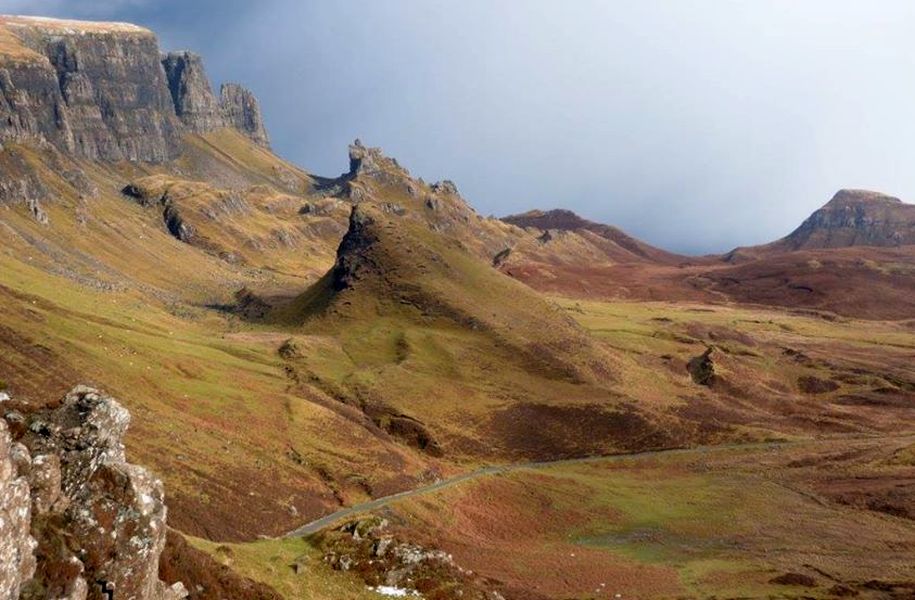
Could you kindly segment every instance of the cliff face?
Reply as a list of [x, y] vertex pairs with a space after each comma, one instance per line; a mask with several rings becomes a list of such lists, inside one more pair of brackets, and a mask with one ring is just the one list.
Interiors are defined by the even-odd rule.
[[226, 126], [221, 107], [212, 91], [200, 57], [192, 52], [170, 52], [162, 61], [177, 116], [188, 129], [195, 132], [205, 132]]
[[269, 140], [258, 101], [252, 92], [237, 84], [228, 83], [221, 86], [221, 101], [223, 113], [227, 125], [235, 128], [244, 133], [261, 146], [269, 147]]
[[125, 26], [108, 29], [63, 26], [62, 22], [13, 18], [4, 20], [1, 24], [34, 53], [30, 60], [8, 62], [0, 72], [0, 120], [3, 137], [34, 138], [49, 142], [61, 149], [90, 159], [162, 162], [177, 155], [180, 151], [178, 126], [169, 96], [155, 36], [145, 29]]
[[162, 59], [154, 33], [136, 26], [119, 24], [100, 24], [17, 17], [0, 17], [0, 139], [52, 144], [60, 150], [93, 160], [163, 162], [181, 154], [181, 132], [201, 133], [232, 125], [266, 146], [267, 137], [256, 101], [248, 91], [233, 85], [228, 102], [219, 103], [214, 97], [199, 57], [190, 53], [172, 53]]
[[787, 237], [773, 245], [778, 248], [791, 250], [833, 248], [860, 246], [875, 246], [890, 247], [915, 244], [915, 206], [904, 203], [896, 198], [878, 193], [861, 190], [841, 190], [824, 206], [815, 212]]

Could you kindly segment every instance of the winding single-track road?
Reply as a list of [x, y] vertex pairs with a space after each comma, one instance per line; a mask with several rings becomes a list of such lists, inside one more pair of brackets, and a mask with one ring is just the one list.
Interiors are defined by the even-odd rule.
[[327, 528], [340, 521], [359, 514], [378, 509], [400, 500], [433, 492], [451, 487], [461, 483], [487, 476], [504, 474], [521, 470], [545, 468], [586, 463], [621, 461], [663, 455], [698, 453], [740, 449], [752, 450], [771, 449], [806, 443], [815, 443], [814, 439], [802, 441], [784, 441], [743, 444], [734, 444], [653, 450], [640, 452], [536, 462], [518, 463], [489, 466], [465, 473], [417, 488], [378, 498], [340, 510], [305, 524], [287, 533], [282, 537], [297, 537], [312, 534]]

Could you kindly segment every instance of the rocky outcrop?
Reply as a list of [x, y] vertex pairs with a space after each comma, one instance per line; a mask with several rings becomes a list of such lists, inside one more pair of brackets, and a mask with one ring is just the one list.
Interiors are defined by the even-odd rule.
[[375, 230], [375, 221], [369, 211], [356, 204], [352, 209], [349, 222], [349, 228], [338, 248], [336, 261], [332, 271], [332, 285], [334, 290], [339, 291], [350, 288], [366, 273], [372, 273], [374, 265], [366, 250], [372, 246], [378, 239]]
[[176, 52], [161, 58], [155, 34], [145, 29], [126, 24], [108, 24], [19, 17], [0, 17], [0, 34], [5, 42], [0, 53], [0, 140], [12, 140], [41, 145], [49, 144], [67, 153], [94, 160], [117, 161], [165, 162], [181, 154], [181, 132], [203, 133], [228, 126], [235, 127], [261, 145], [269, 144], [257, 100], [249, 91], [233, 83], [223, 86], [220, 101], [214, 97], [199, 57], [189, 52]]
[[12, 441], [5, 421], [0, 420], [0, 598], [18, 599], [23, 584], [32, 578], [36, 565], [33, 553], [37, 543], [30, 534], [31, 504], [28, 481], [18, 471], [27, 464], [28, 454], [22, 446]]
[[162, 62], [177, 116], [189, 130], [198, 133], [208, 132], [226, 126], [226, 121], [223, 116], [223, 109], [213, 93], [200, 56], [188, 51], [167, 53]]
[[337, 529], [325, 531], [317, 536], [316, 541], [324, 554], [323, 560], [335, 570], [352, 572], [363, 578], [366, 584], [372, 588], [390, 595], [411, 596], [421, 595], [428, 598], [474, 600], [501, 600], [500, 584], [458, 566], [451, 555], [441, 550], [428, 548], [405, 539], [384, 518], [368, 517], [350, 522]]
[[714, 347], [708, 347], [704, 353], [690, 359], [687, 365], [687, 369], [693, 381], [699, 385], [710, 386], [714, 384], [716, 378], [714, 364], [711, 356], [714, 350]]
[[181, 583], [168, 586], [158, 579], [158, 564], [166, 539], [166, 509], [161, 482], [145, 469], [126, 462], [122, 440], [131, 416], [117, 401], [93, 389], [81, 386], [68, 393], [59, 407], [25, 414], [7, 401], [0, 427], [0, 510], [13, 512], [13, 519], [0, 522], [0, 552], [5, 560], [0, 561], [0, 587], [21, 592], [8, 597], [25, 599], [60, 598], [102, 600], [112, 597], [128, 600], [176, 600], [187, 596]]
[[350, 167], [348, 175], [351, 179], [359, 176], [380, 177], [389, 174], [395, 177], [401, 176], [408, 177], [409, 173], [394, 159], [386, 156], [381, 148], [364, 146], [360, 139], [356, 139], [349, 147], [349, 157]]
[[915, 244], [915, 205], [907, 204], [897, 198], [871, 191], [846, 189], [838, 191], [827, 204], [815, 212], [787, 237], [771, 245], [775, 250], [791, 250], [837, 248], [857, 246], [873, 246], [890, 247]]
[[242, 132], [258, 144], [269, 149], [269, 140], [259, 104], [252, 92], [238, 84], [232, 83], [226, 83], [221, 86], [221, 107], [226, 124]]

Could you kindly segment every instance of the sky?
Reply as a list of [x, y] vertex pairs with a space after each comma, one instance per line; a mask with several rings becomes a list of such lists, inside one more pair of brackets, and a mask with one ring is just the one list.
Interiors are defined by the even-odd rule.
[[259, 98], [275, 151], [311, 172], [330, 176], [347, 170], [346, 146], [356, 137], [384, 151], [426, 181], [451, 179], [480, 213], [500, 216], [536, 208], [567, 207], [592, 220], [613, 224], [653, 244], [682, 253], [702, 254], [770, 241], [785, 235], [841, 188], [872, 189], [915, 200], [915, 3], [905, 0], [666, 0], [371, 0], [343, 2], [336, 0], [0, 0], [0, 13], [136, 22], [157, 31], [163, 50], [190, 49], [203, 55], [213, 85], [234, 80], [252, 89]]

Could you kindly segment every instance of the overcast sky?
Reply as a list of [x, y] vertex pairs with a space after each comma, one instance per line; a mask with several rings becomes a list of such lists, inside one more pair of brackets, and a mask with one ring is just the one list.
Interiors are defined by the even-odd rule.
[[244, 2], [229, 0], [0, 0], [0, 12], [134, 22], [156, 30], [164, 49], [191, 49], [203, 55], [214, 85], [229, 80], [243, 82], [259, 96], [275, 151], [312, 172], [332, 176], [347, 169], [346, 146], [354, 137], [380, 147], [425, 180], [453, 179], [466, 198], [482, 213], [502, 215], [532, 208], [570, 207], [588, 218], [616, 225], [656, 245], [681, 252], [703, 253], [772, 240], [786, 234], [842, 187], [871, 188], [911, 200], [915, 190], [915, 2], [819, 0], [690, 1], [536, 0], [264, 0]]

